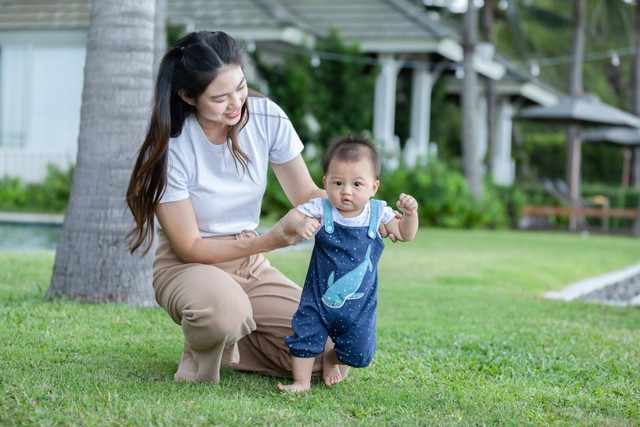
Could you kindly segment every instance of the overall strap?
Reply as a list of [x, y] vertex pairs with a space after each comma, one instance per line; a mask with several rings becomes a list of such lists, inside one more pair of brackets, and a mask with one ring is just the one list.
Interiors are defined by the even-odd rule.
[[380, 210], [381, 202], [377, 200], [370, 200], [370, 208], [371, 208], [369, 229], [367, 233], [369, 238], [374, 239], [377, 237], [378, 224], [380, 220]]
[[328, 198], [322, 198], [323, 210], [323, 218], [325, 231], [329, 234], [332, 234], [335, 228], [334, 225], [332, 211], [332, 206]]

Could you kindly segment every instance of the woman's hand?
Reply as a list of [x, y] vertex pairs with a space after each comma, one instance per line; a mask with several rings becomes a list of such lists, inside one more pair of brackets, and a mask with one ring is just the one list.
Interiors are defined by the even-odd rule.
[[270, 246], [273, 246], [271, 250], [294, 245], [313, 236], [315, 232], [320, 225], [320, 223], [317, 219], [308, 217], [295, 209], [291, 209], [284, 217], [275, 224], [273, 228], [263, 235], [268, 238]]
[[[391, 241], [391, 242], [396, 243], [398, 240], [397, 236], [393, 233], [392, 233], [387, 229], [387, 225], [382, 222], [381, 221], [379, 227], [378, 231], [380, 235], [383, 239], [388, 237]], [[396, 220], [397, 219], [401, 219], [403, 215], [399, 212], [394, 210]]]

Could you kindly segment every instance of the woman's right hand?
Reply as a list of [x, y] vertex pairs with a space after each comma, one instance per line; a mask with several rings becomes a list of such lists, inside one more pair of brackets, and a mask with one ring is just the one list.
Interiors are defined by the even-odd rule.
[[[302, 240], [306, 240], [311, 237], [309, 234], [312, 230], [314, 231], [321, 225], [317, 219], [307, 217], [293, 208], [267, 232], [264, 237], [269, 236], [269, 241], [274, 249], [290, 246], [300, 243]], [[302, 221], [306, 222], [300, 226]]]

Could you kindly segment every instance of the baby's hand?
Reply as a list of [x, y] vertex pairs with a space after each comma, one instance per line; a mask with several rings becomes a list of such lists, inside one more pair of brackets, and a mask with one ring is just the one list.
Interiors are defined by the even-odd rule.
[[310, 239], [314, 235], [316, 231], [320, 226], [320, 222], [315, 218], [307, 217], [297, 223], [296, 230], [297, 234], [303, 239], [306, 240]]
[[417, 212], [418, 204], [415, 198], [405, 193], [401, 193], [398, 200], [396, 204], [399, 209], [406, 215], [412, 215]]

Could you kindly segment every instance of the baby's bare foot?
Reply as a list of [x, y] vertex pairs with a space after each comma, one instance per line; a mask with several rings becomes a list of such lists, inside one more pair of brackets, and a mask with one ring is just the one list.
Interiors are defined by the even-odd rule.
[[174, 381], [197, 382], [197, 371], [198, 367], [196, 361], [186, 345], [185, 345], [181, 359], [179, 363], [178, 369], [174, 375]]
[[[324, 354], [323, 361], [323, 378], [325, 385], [329, 386], [342, 382], [343, 378], [341, 366], [343, 365], [338, 365], [330, 361], [326, 353]], [[346, 367], [348, 373], [348, 367], [344, 366]]]
[[310, 387], [310, 383], [294, 382], [293, 384], [287, 385], [277, 384], [277, 388], [280, 393], [285, 394], [288, 392], [292, 392], [299, 393], [303, 396], [307, 393], [306, 392]]

